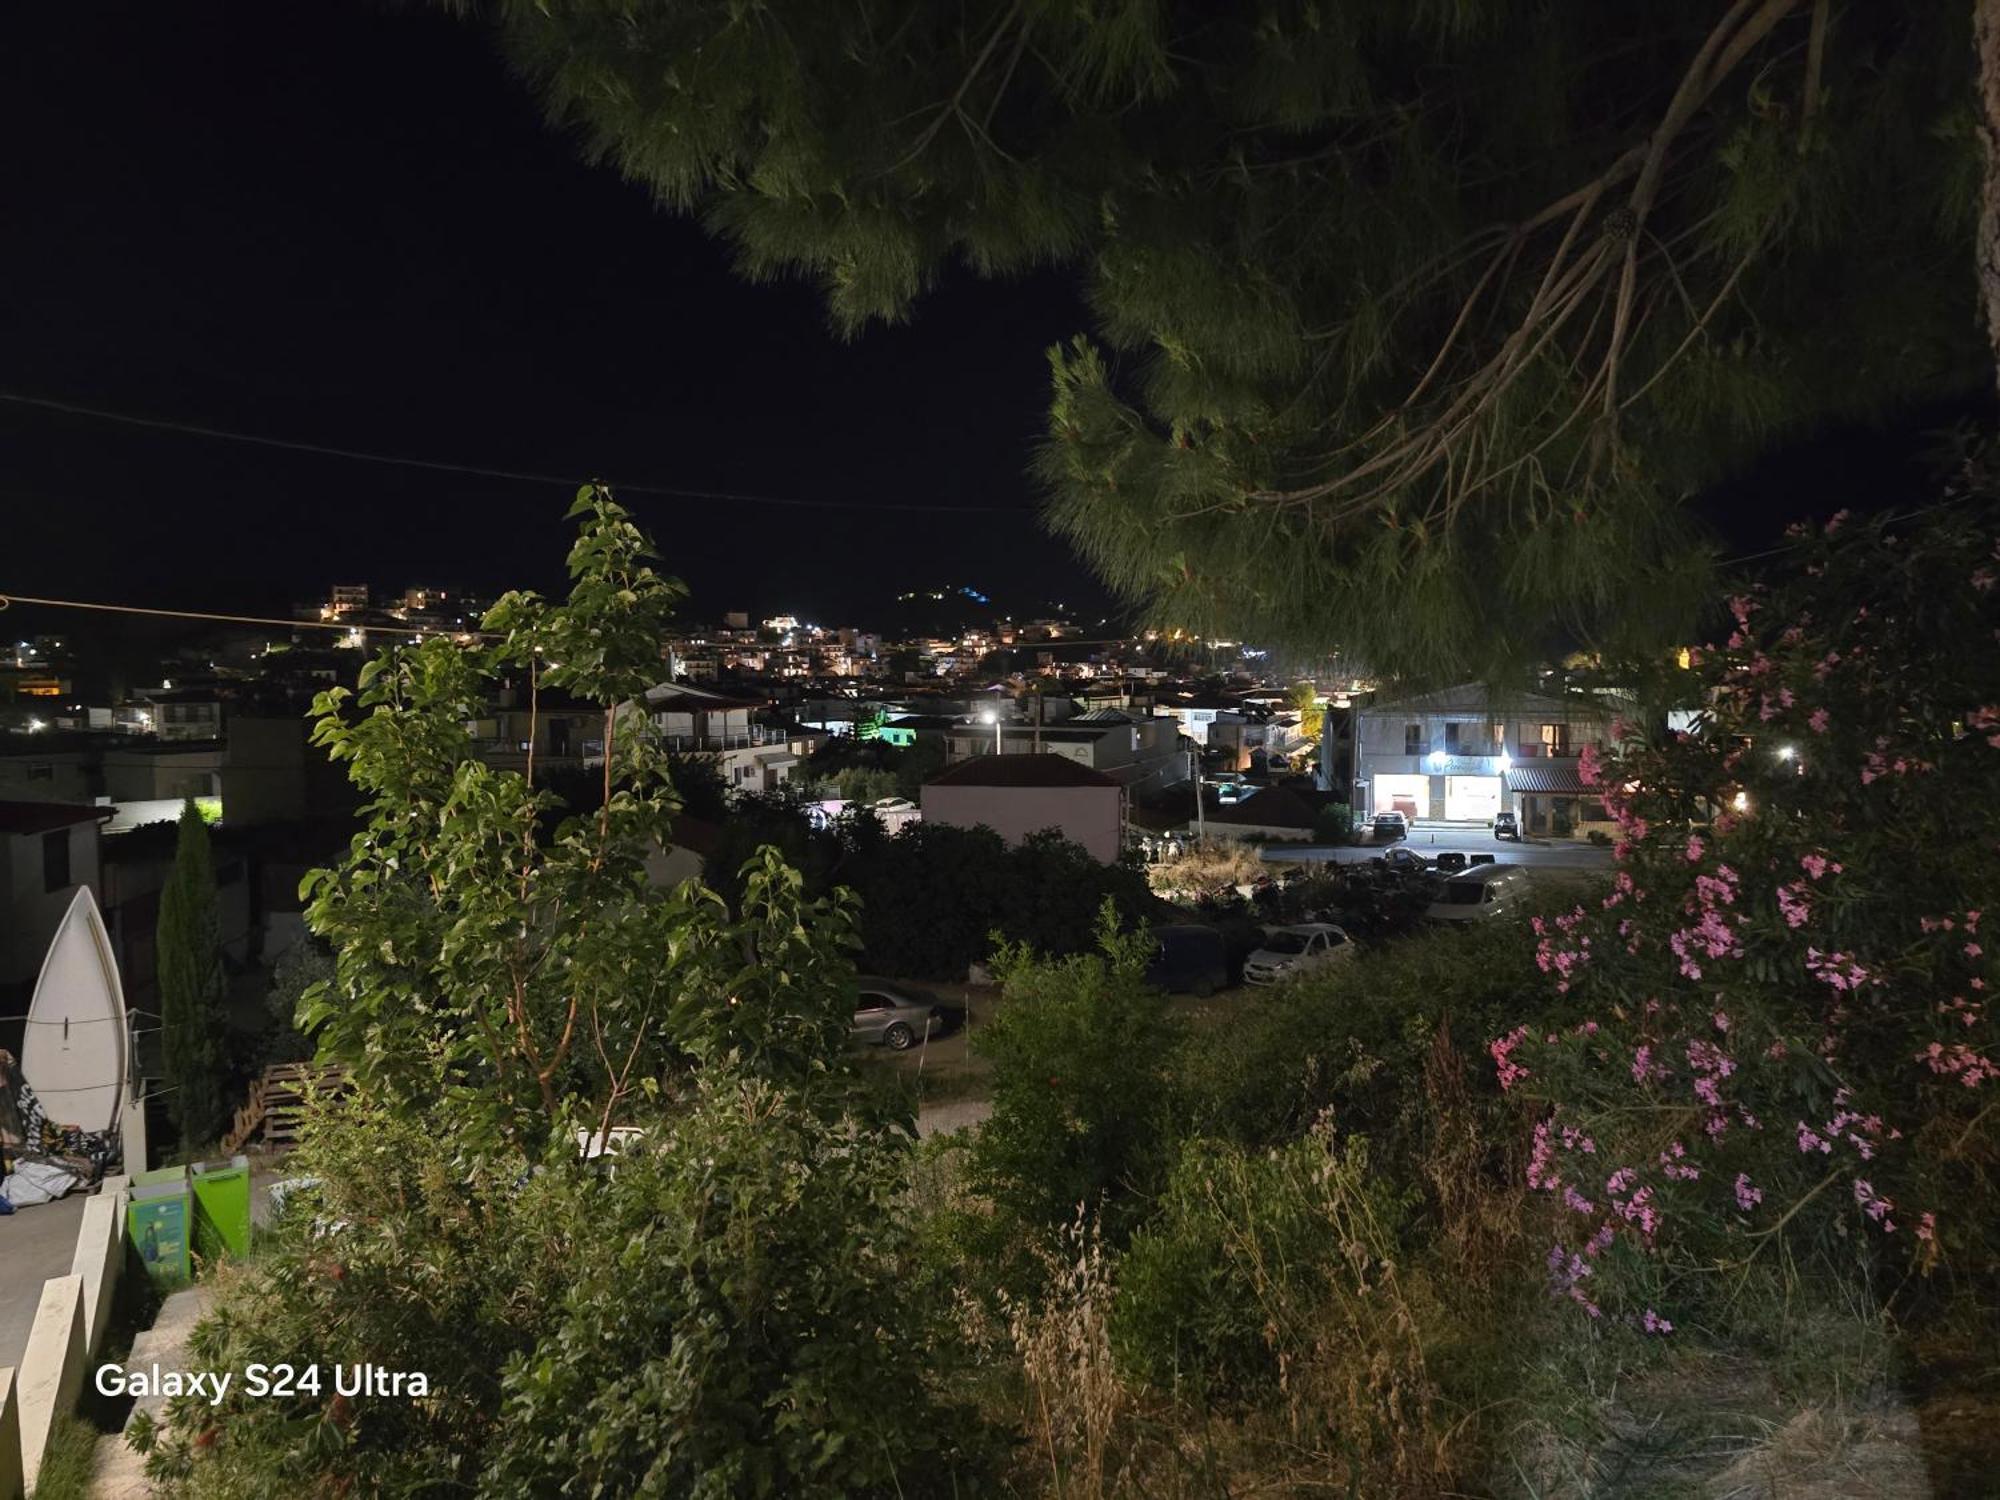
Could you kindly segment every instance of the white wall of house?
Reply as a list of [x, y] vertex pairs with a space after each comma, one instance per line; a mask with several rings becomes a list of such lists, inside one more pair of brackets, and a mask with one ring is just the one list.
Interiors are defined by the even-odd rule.
[[90, 751], [68, 750], [43, 755], [11, 754], [0, 757], [0, 800], [76, 803], [87, 804], [92, 801], [94, 785], [93, 769], [95, 757]]
[[[88, 819], [47, 833], [0, 835], [0, 985], [32, 984], [40, 970], [47, 946], [80, 885], [88, 884], [101, 892], [97, 823]], [[68, 881], [51, 887], [45, 879], [45, 846], [50, 841], [67, 845]]]
[[1013, 845], [1022, 842], [1029, 834], [1054, 827], [1103, 862], [1115, 862], [1123, 848], [1124, 797], [1122, 788], [1113, 786], [1054, 787], [1007, 787], [932, 784], [922, 788], [922, 819], [960, 827], [988, 826]]

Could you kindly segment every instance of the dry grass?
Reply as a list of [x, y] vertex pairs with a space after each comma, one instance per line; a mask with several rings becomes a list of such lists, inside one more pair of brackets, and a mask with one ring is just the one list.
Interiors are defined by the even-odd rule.
[[1221, 885], [1247, 884], [1270, 872], [1258, 850], [1234, 840], [1208, 839], [1192, 844], [1181, 857], [1149, 866], [1148, 879], [1154, 891], [1164, 896], [1179, 893], [1194, 893], [1209, 890]]

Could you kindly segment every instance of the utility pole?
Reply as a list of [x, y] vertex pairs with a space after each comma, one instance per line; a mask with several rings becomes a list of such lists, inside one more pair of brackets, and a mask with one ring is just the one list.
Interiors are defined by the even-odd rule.
[[1197, 840], [1205, 839], [1205, 814], [1203, 806], [1201, 777], [1199, 763], [1199, 750], [1191, 749], [1188, 753], [1194, 793], [1197, 834]]

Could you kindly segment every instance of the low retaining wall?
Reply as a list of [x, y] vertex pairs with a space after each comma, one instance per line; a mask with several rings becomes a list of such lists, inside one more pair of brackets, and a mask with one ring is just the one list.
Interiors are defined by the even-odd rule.
[[88, 1356], [84, 1340], [83, 1278], [68, 1274], [45, 1281], [33, 1329], [19, 1369], [19, 1406], [21, 1430], [21, 1466], [26, 1487], [33, 1490], [56, 1417], [70, 1410], [82, 1388]]
[[0, 1500], [20, 1500], [24, 1492], [20, 1419], [16, 1394], [15, 1368], [0, 1368]]
[[14, 1500], [35, 1483], [56, 1419], [73, 1409], [84, 1384], [90, 1359], [102, 1345], [125, 1259], [125, 1233], [129, 1178], [108, 1177], [84, 1207], [70, 1274], [46, 1280], [26, 1349], [17, 1371], [0, 1372], [0, 1500]]

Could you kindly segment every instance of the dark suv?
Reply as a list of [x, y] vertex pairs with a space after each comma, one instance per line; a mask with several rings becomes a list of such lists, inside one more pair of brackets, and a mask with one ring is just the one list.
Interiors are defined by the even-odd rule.
[[1516, 813], [1509, 811], [1501, 811], [1495, 814], [1493, 829], [1496, 839], [1511, 839], [1517, 841], [1521, 841], [1521, 833]]

